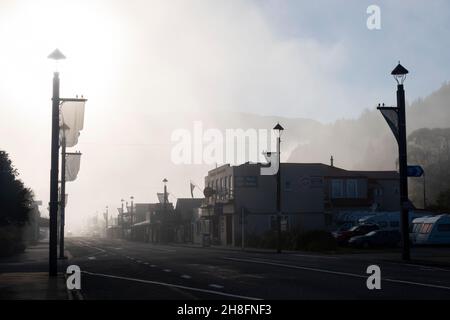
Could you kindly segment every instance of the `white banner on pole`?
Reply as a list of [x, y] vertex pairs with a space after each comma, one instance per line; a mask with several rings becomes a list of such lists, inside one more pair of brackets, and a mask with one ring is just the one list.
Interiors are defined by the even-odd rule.
[[66, 172], [65, 171], [66, 177], [66, 182], [68, 182], [76, 180], [80, 167], [81, 153], [66, 153], [66, 164], [65, 168]]
[[65, 130], [60, 129], [60, 138], [61, 142], [65, 133], [66, 143], [66, 147], [71, 147], [75, 146], [78, 142], [78, 138], [80, 133], [84, 126], [85, 101], [64, 101], [61, 106], [60, 111], [60, 127], [62, 128], [64, 125]]

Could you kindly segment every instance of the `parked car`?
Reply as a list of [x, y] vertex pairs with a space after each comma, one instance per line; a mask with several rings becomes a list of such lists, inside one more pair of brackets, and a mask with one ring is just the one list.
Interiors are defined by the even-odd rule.
[[350, 229], [346, 231], [337, 232], [333, 234], [336, 239], [338, 244], [341, 245], [346, 245], [351, 238], [357, 236], [364, 235], [372, 231], [378, 230], [380, 229], [378, 225], [374, 224], [364, 224], [356, 226], [355, 226]]
[[356, 247], [370, 248], [371, 247], [397, 247], [401, 240], [401, 233], [396, 230], [376, 230], [363, 235], [353, 237], [348, 241], [349, 245]]
[[410, 234], [410, 238], [415, 244], [422, 245], [450, 245], [450, 214], [441, 214], [443, 215], [431, 216], [419, 219], [416, 219], [413, 221], [412, 234]]

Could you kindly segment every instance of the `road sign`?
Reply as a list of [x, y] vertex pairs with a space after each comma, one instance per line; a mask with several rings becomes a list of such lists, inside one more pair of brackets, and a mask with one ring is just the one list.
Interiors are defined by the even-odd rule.
[[424, 173], [424, 171], [422, 167], [420, 166], [408, 166], [407, 169], [407, 173], [408, 177], [421, 177]]

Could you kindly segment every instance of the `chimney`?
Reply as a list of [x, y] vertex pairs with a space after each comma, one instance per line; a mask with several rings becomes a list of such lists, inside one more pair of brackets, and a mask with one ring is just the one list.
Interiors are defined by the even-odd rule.
[[334, 159], [332, 155], [331, 154], [330, 162], [330, 166], [333, 167], [334, 167]]

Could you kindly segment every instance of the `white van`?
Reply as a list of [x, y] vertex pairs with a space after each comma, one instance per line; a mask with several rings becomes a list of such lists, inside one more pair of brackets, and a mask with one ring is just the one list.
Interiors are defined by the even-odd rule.
[[413, 221], [412, 234], [410, 238], [415, 244], [419, 244], [425, 245], [432, 244], [437, 245], [450, 244], [450, 214], [441, 214], [443, 215], [432, 216], [416, 219]]

